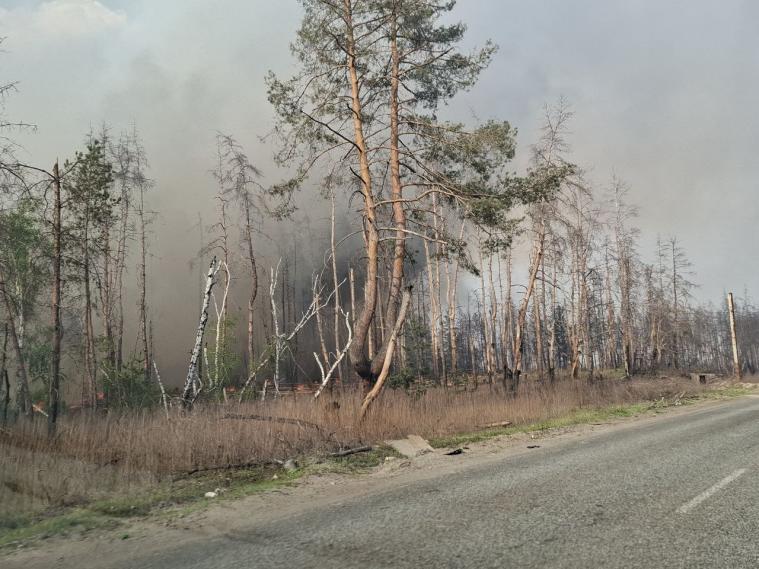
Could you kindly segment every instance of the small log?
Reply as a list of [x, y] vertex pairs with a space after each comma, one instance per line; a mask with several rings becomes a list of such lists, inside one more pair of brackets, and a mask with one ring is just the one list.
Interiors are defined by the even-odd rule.
[[190, 477], [196, 474], [210, 472], [228, 470], [234, 470], [258, 467], [275, 466], [273, 465], [281, 466], [281, 461], [260, 460], [258, 461], [252, 461], [243, 463], [233, 464], [216, 465], [205, 467], [200, 467], [186, 471], [174, 472], [172, 476], [172, 481], [176, 481]]
[[487, 423], [489, 424], [480, 425], [479, 428], [491, 428], [506, 427], [512, 425], [512, 421], [500, 421], [502, 422]]
[[350, 449], [343, 450], [338, 452], [331, 453], [330, 456], [334, 458], [338, 458], [364, 452], [369, 452], [373, 450], [373, 446], [363, 446]]

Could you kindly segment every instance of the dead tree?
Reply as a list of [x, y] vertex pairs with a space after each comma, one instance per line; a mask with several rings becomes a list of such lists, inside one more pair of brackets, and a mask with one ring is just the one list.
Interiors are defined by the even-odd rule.
[[544, 253], [545, 237], [545, 226], [541, 225], [538, 230], [538, 233], [532, 258], [527, 288], [518, 311], [514, 344], [513, 350], [514, 356], [514, 363], [513, 374], [510, 384], [510, 393], [515, 394], [517, 390], [522, 370], [523, 342], [523, 337], [528, 305], [534, 289], [539, 269], [542, 263]]
[[[150, 382], [151, 366], [151, 359], [148, 330], [147, 278], [147, 247], [146, 224], [146, 216], [144, 198], [145, 192], [148, 185], [148, 181], [142, 177], [138, 181], [138, 196], [139, 198], [138, 207], [140, 249], [139, 278], [139, 315], [140, 337], [142, 342], [143, 360], [143, 375], [146, 382]], [[137, 171], [141, 172], [142, 168], [138, 167]]]
[[4, 389], [2, 419], [2, 424], [6, 423], [8, 417], [8, 413], [11, 397], [10, 393], [11, 389], [7, 369], [7, 346], [9, 334], [9, 325], [7, 320], [4, 325], [2, 347], [2, 351], [0, 355], [0, 384]]
[[739, 358], [737, 331], [735, 313], [735, 307], [733, 294], [732, 292], [728, 294], [728, 307], [730, 327], [733, 362], [733, 371], [735, 376], [738, 380], [742, 379], [742, 371]]
[[313, 398], [317, 399], [328, 385], [334, 373], [346, 356], [352, 341], [352, 331], [349, 313], [340, 310], [344, 317], [345, 325], [347, 332], [347, 339], [343, 348], [336, 352], [336, 356], [334, 361], [330, 367], [325, 372], [325, 367], [329, 362], [325, 359], [324, 366], [316, 353], [313, 353], [321, 373], [321, 382], [319, 387], [315, 393]]
[[48, 435], [54, 435], [60, 404], [60, 374], [62, 331], [61, 306], [62, 292], [62, 237], [63, 233], [62, 224], [62, 211], [61, 178], [58, 162], [53, 165], [52, 180], [54, 190], [52, 231], [53, 235], [53, 272], [52, 295], [52, 336], [51, 373], [48, 396]]
[[[15, 320], [13, 307], [7, 290], [3, 272], [0, 266], [0, 292], [8, 317], [6, 327], [6, 343], [8, 334], [10, 335], [11, 343], [16, 356], [17, 382], [16, 393], [17, 407], [20, 414], [31, 414], [31, 403], [25, 358], [22, 349], [18, 334]], [[3, 369], [5, 366], [5, 349], [3, 355]]]
[[182, 394], [183, 405], [187, 409], [191, 408], [194, 402], [197, 398], [202, 388], [198, 372], [198, 364], [201, 353], [203, 338], [209, 315], [208, 311], [210, 303], [212, 291], [220, 266], [215, 256], [209, 267], [202, 303], [201, 314], [194, 345], [191, 355], [188, 371]]

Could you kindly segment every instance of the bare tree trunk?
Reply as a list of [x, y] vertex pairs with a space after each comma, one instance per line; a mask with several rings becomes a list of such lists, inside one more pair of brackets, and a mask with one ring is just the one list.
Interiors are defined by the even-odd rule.
[[[541, 313], [541, 303], [539, 298], [537, 298], [537, 291], [536, 293], [536, 298], [533, 304], [533, 313], [535, 321], [536, 347], [536, 351], [537, 369], [539, 378], [543, 380], [544, 356], [543, 333], [543, 317]], [[542, 258], [538, 270], [542, 270], [543, 263]]]
[[115, 369], [120, 373], [123, 363], [124, 308], [123, 303], [124, 290], [123, 289], [123, 275], [126, 268], [127, 244], [127, 236], [129, 225], [128, 217], [130, 209], [129, 198], [129, 193], [125, 187], [122, 191], [121, 202], [121, 223], [119, 231], [116, 265], [116, 275], [115, 282], [117, 299], [115, 303], [118, 311], [115, 325], [116, 327], [114, 344], [115, 358]]
[[440, 363], [442, 375], [443, 385], [447, 387], [447, 369], [446, 356], [444, 347], [445, 339], [444, 320], [442, 306], [442, 291], [441, 280], [440, 259], [442, 255], [442, 247], [440, 242], [439, 225], [442, 218], [442, 207], [438, 208], [438, 201], [437, 194], [433, 193], [432, 198], [434, 219], [433, 220], [434, 236], [436, 244], [436, 254], [434, 258], [435, 271], [434, 269], [435, 283], [434, 290], [436, 305], [437, 319], [438, 355]]
[[[6, 289], [6, 285], [3, 273], [0, 270], [0, 294], [3, 300], [7, 314], [6, 335], [5, 342], [7, 342], [7, 336], [10, 334], [11, 343], [15, 353], [17, 362], [17, 382], [16, 395], [17, 407], [20, 414], [31, 415], [31, 404], [25, 359], [17, 332], [13, 308], [11, 300]], [[5, 349], [3, 350], [3, 370], [5, 367]]]
[[85, 363], [87, 379], [87, 388], [82, 402], [83, 406], [87, 403], [94, 409], [97, 407], [97, 376], [96, 353], [92, 312], [92, 305], [90, 275], [90, 260], [89, 251], [88, 228], [85, 226], [85, 231], [83, 253], [83, 275], [85, 295], [84, 330], [85, 340]]
[[366, 356], [365, 349], [367, 338], [376, 310], [379, 236], [377, 228], [374, 198], [370, 165], [364, 132], [363, 103], [361, 95], [361, 85], [356, 60], [356, 47], [351, 0], [343, 0], [343, 15], [346, 26], [346, 63], [351, 93], [351, 106], [354, 131], [354, 142], [358, 153], [359, 175], [361, 182], [361, 192], [364, 199], [365, 232], [366, 244], [366, 273], [365, 277], [367, 285], [364, 305], [356, 323], [353, 342], [350, 351], [351, 361], [357, 374], [363, 379], [370, 379], [372, 374], [371, 362]]
[[554, 254], [553, 262], [551, 294], [551, 332], [549, 338], [549, 348], [548, 369], [551, 382], [555, 382], [556, 378], [556, 366], [557, 362], [556, 353], [556, 321], [557, 299], [557, 287], [558, 272], [556, 255]]
[[220, 263], [224, 270], [224, 290], [220, 309], [215, 306], [217, 315], [214, 354], [214, 365], [213, 376], [209, 381], [209, 389], [218, 389], [222, 384], [224, 379], [221, 374], [224, 364], [225, 348], [226, 344], [225, 337], [227, 319], [229, 291], [231, 280], [231, 274], [226, 260]]
[[433, 271], [433, 265], [428, 241], [424, 238], [423, 243], [425, 254], [428, 283], [430, 294], [431, 326], [430, 324], [432, 372], [435, 379], [440, 377], [438, 353], [439, 353], [437, 327], [438, 318], [434, 292], [435, 286]]
[[103, 247], [103, 273], [100, 290], [103, 320], [103, 326], [105, 335], [107, 359], [110, 370], [116, 370], [116, 350], [114, 334], [114, 286], [113, 275], [114, 269], [111, 264], [111, 241], [110, 228], [109, 224], [105, 224], [102, 229], [101, 236]]
[[498, 304], [493, 274], [493, 256], [491, 253], [488, 258], [488, 281], [490, 301], [489, 311], [490, 329], [490, 345], [491, 363], [493, 370], [494, 375], [498, 366], [498, 361], [496, 345], [497, 339]]
[[248, 381], [252, 377], [255, 356], [254, 317], [254, 308], [256, 299], [258, 292], [258, 285], [257, 264], [253, 244], [253, 230], [251, 220], [249, 196], [245, 192], [243, 203], [245, 210], [245, 236], [248, 256], [250, 275], [250, 291], [248, 301], [247, 330]]
[[187, 408], [191, 408], [199, 392], [200, 387], [199, 385], [198, 364], [201, 353], [203, 338], [209, 316], [208, 312], [212, 290], [219, 267], [216, 257], [214, 257], [210, 265], [206, 280], [206, 284], [202, 304], [201, 314], [194, 345], [192, 352], [187, 375], [182, 395], [183, 405]]
[[54, 193], [53, 216], [53, 274], [52, 297], [52, 335], [51, 374], [48, 397], [48, 434], [52, 436], [55, 433], [60, 401], [60, 367], [62, 334], [61, 311], [62, 277], [61, 272], [62, 250], [62, 213], [61, 180], [57, 161], [53, 168], [53, 183]]
[[492, 353], [492, 347], [493, 343], [492, 338], [491, 321], [489, 317], [486, 313], [487, 305], [484, 274], [485, 274], [485, 264], [482, 249], [482, 241], [478, 233], [478, 245], [480, 265], [480, 294], [481, 302], [480, 319], [482, 327], [483, 337], [483, 345], [485, 356], [485, 366], [488, 382], [492, 385], [495, 369]]
[[[390, 130], [389, 139], [389, 164], [393, 222], [396, 230], [395, 237], [391, 278], [385, 320], [387, 328], [394, 327], [398, 314], [404, 278], [406, 227], [406, 216], [402, 201], [403, 197], [403, 191], [400, 173], [400, 159], [399, 122], [400, 104], [399, 97], [400, 75], [400, 57], [397, 41], [397, 19], [396, 4], [393, 3], [390, 25], [390, 47], [391, 57], [389, 111]], [[376, 377], [382, 370], [390, 338], [383, 338], [382, 344], [372, 360], [371, 369], [372, 375]]]
[[2, 352], [0, 358], [0, 379], [5, 391], [3, 399], [2, 419], [0, 423], [4, 425], [7, 421], [10, 402], [10, 383], [7, 371], [7, 348], [9, 333], [9, 325], [7, 320], [4, 325], [3, 335]]
[[[348, 314], [343, 313], [345, 321], [345, 325], [347, 330], [347, 339], [346, 344], [341, 350], [339, 346], [336, 349], [336, 360], [326, 372], [318, 357], [315, 358], [322, 374], [322, 381], [314, 396], [315, 400], [319, 397], [325, 388], [329, 383], [333, 373], [345, 357], [352, 341], [352, 331], [350, 323], [350, 319]], [[326, 359], [325, 364], [329, 362]]]
[[385, 358], [382, 369], [371, 391], [367, 394], [362, 403], [359, 417], [363, 418], [372, 402], [380, 395], [386, 379], [389, 373], [392, 358], [397, 338], [403, 326], [408, 308], [411, 298], [411, 288], [407, 288], [404, 292], [396, 321], [388, 342], [388, 348], [385, 354]]
[[150, 355], [147, 324], [147, 307], [146, 278], [147, 274], [146, 267], [147, 256], [146, 227], [144, 207], [144, 188], [141, 184], [139, 190], [140, 204], [139, 208], [140, 228], [140, 274], [139, 282], [140, 290], [139, 294], [140, 322], [139, 321], [142, 342], [143, 356], [143, 374], [145, 382], [149, 382], [151, 373]]
[[[455, 260], [452, 278], [450, 274], [450, 260], [446, 264], [447, 296], [448, 319], [451, 367], [454, 374], [458, 371], [458, 348], [457, 341], [456, 318], [457, 289], [459, 269], [459, 262]], [[459, 242], [463, 239], [465, 228], [465, 222], [462, 222], [461, 228], [459, 234]]]
[[[513, 373], [514, 365], [514, 348], [515, 344], [514, 329], [514, 321], [512, 295], [512, 252], [509, 248], [505, 259], [507, 264], [506, 271], [507, 281], [505, 303], [506, 301], [505, 316], [506, 335], [508, 339], [509, 350], [511, 357], [511, 367], [509, 372]], [[504, 370], [508, 369], [506, 353], [504, 356]]]
[[[321, 309], [317, 309], [316, 315], [317, 329], [322, 358], [326, 365], [329, 365], [329, 353], [326, 346], [323, 324], [321, 316]], [[314, 281], [313, 294], [317, 304], [320, 306], [320, 300], [317, 285], [317, 281]]]
[[[614, 312], [614, 303], [611, 282], [611, 269], [609, 259], [609, 247], [608, 242], [605, 245], [605, 289], [606, 297], [605, 302], [606, 306], [607, 346], [605, 352], [606, 366], [610, 368], [616, 368], [617, 366], [616, 318]], [[626, 376], [628, 376], [628, 371], [626, 368]]]
[[673, 326], [672, 343], [673, 365], [676, 370], [680, 368], [679, 361], [679, 340], [678, 336], [679, 328], [679, 319], [678, 282], [678, 272], [676, 258], [676, 244], [674, 239], [671, 244], [672, 250], [672, 277], [673, 299]]
[[[278, 278], [279, 268], [281, 262], [281, 258], [277, 265], [276, 269], [270, 268], [270, 301], [271, 307], [273, 328], [275, 339], [274, 370], [273, 381], [275, 388], [275, 394], [279, 397], [280, 367], [280, 362], [282, 349], [281, 336], [279, 325], [279, 320], [276, 305], [275, 295]], [[286, 326], [285, 314], [283, 312], [283, 326]], [[283, 291], [285, 288], [285, 277], [283, 274]]]
[[[331, 225], [330, 241], [332, 264], [332, 276], [334, 291], [334, 338], [335, 354], [337, 358], [340, 351], [340, 338], [339, 323], [341, 307], [340, 300], [337, 265], [336, 232], [335, 192], [333, 188], [331, 195]], [[342, 358], [340, 358], [337, 369], [338, 377], [342, 380], [344, 380]], [[347, 347], [349, 349], [350, 341]]]
[[522, 339], [529, 301], [534, 289], [539, 268], [542, 262], [544, 251], [545, 231], [545, 227], [541, 226], [536, 240], [534, 257], [532, 261], [527, 289], [524, 298], [522, 299], [518, 313], [514, 345], [514, 363], [512, 389], [512, 393], [516, 393], [522, 369]]
[[742, 379], [742, 371], [739, 358], [737, 331], [735, 313], [735, 309], [733, 293], [732, 292], [728, 294], [728, 308], [730, 324], [731, 337], [733, 360], [733, 368], [734, 374], [737, 379]]

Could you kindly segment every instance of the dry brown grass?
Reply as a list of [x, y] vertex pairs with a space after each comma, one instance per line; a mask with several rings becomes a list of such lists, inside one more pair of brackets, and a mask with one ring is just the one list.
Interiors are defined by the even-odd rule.
[[[146, 484], [198, 469], [261, 463], [319, 454], [414, 433], [430, 438], [474, 431], [485, 424], [508, 420], [517, 425], [549, 420], [580, 409], [633, 403], [684, 392], [695, 393], [702, 388], [687, 381], [660, 380], [604, 381], [591, 385], [583, 381], [562, 381], [552, 387], [526, 383], [517, 398], [507, 398], [497, 389], [481, 384], [477, 390], [465, 392], [438, 388], [421, 395], [409, 395], [402, 391], [386, 391], [362, 422], [358, 420], [359, 392], [326, 394], [316, 403], [310, 395], [296, 395], [263, 403], [197, 406], [190, 414], [175, 409], [168, 418], [159, 410], [62, 417], [57, 437], [48, 440], [44, 421], [21, 422], [2, 432], [0, 451], [4, 456], [0, 470], [0, 483], [18, 499], [21, 494], [36, 504], [65, 503]], [[289, 423], [265, 418], [286, 418]]]

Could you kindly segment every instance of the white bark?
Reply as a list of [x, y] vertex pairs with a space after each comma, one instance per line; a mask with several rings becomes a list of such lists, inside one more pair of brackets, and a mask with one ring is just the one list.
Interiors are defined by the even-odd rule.
[[215, 283], [215, 278], [220, 266], [215, 256], [209, 266], [203, 299], [200, 319], [192, 352], [182, 396], [183, 404], [187, 407], [191, 407], [199, 393], [198, 384], [199, 384], [198, 367], [198, 362], [202, 346], [203, 337], [209, 316], [208, 312], [212, 290]]
[[162, 382], [158, 368], [154, 358], [153, 360], [153, 366], [155, 373], [156, 379], [160, 389], [161, 393], [161, 400], [167, 419], [169, 418], [168, 403], [168, 398]]
[[350, 324], [350, 315], [340, 309], [340, 311], [344, 316], [348, 337], [345, 346], [338, 352], [336, 359], [326, 373], [322, 364], [317, 354], [313, 353], [321, 372], [322, 378], [320, 386], [314, 396], [315, 400], [319, 397], [328, 384], [335, 370], [336, 370], [347, 354], [352, 342], [352, 328]]

